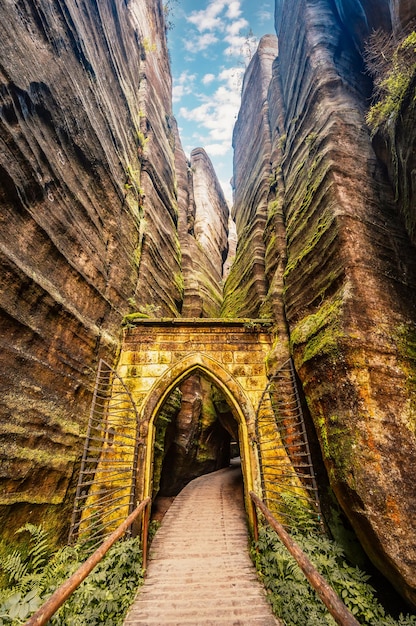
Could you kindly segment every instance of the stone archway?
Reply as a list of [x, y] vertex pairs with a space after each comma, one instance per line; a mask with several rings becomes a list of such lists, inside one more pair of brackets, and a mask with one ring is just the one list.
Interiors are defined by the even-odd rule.
[[[102, 495], [120, 486], [127, 495], [118, 497], [115, 512], [125, 510], [152, 493], [155, 422], [165, 403], [176, 387], [196, 372], [219, 389], [226, 402], [238, 430], [244, 485], [245, 501], [250, 527], [255, 518], [248, 491], [253, 490], [271, 501], [276, 500], [275, 494], [284, 489], [308, 499], [296, 470], [292, 465], [278, 427], [268, 384], [266, 361], [273, 339], [269, 320], [141, 319], [124, 330], [123, 344], [114, 380], [108, 386], [109, 399], [101, 405], [103, 428], [111, 422], [111, 432], [100, 434], [98, 439], [103, 445], [94, 459], [96, 476], [103, 475], [103, 480], [97, 483], [98, 502], [94, 500], [94, 488], [88, 498], [86, 508], [104, 502]], [[127, 393], [129, 402], [116, 401], [120, 383]], [[104, 480], [113, 465], [116, 477], [111, 484]], [[108, 512], [107, 499], [97, 514], [98, 518]], [[129, 403], [134, 406], [134, 420], [129, 420], [127, 414]], [[121, 467], [126, 470], [129, 479], [120, 478]]]
[[248, 515], [250, 528], [253, 524], [253, 508], [248, 494], [254, 487], [259, 478], [259, 468], [256, 454], [254, 429], [255, 413], [253, 406], [239, 383], [215, 359], [200, 353], [191, 353], [172, 367], [155, 383], [142, 407], [141, 416], [142, 432], [144, 436], [144, 479], [142, 487], [143, 498], [152, 494], [152, 481], [155, 428], [155, 422], [159, 411], [166, 399], [178, 384], [195, 373], [201, 373], [218, 387], [226, 399], [232, 411], [238, 426], [246, 510]]
[[256, 413], [268, 381], [266, 370], [266, 359], [271, 347], [272, 339], [270, 320], [218, 319], [146, 319], [140, 318], [131, 321], [131, 326], [125, 329], [119, 363], [117, 371], [128, 387], [137, 406], [140, 416], [140, 437], [139, 470], [137, 484], [137, 498], [149, 495], [152, 476], [154, 421], [165, 400], [177, 385], [198, 370], [222, 392], [228, 403], [238, 424], [247, 512], [251, 523], [253, 518], [252, 507], [248, 497], [248, 491], [253, 488], [260, 489], [261, 481], [256, 442]]

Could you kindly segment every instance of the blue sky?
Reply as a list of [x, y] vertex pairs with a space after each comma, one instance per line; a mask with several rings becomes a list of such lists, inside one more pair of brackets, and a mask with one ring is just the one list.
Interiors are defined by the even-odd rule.
[[170, 0], [168, 4], [170, 9], [169, 20], [174, 24], [168, 34], [173, 80], [173, 110], [179, 126], [181, 139], [185, 152], [188, 156], [194, 147], [204, 147], [212, 161], [227, 198], [231, 201], [231, 189], [229, 184], [232, 174], [232, 131], [239, 108], [242, 78], [244, 70], [256, 48], [258, 40], [266, 33], [274, 33], [274, 0], [263, 2], [248, 0]]

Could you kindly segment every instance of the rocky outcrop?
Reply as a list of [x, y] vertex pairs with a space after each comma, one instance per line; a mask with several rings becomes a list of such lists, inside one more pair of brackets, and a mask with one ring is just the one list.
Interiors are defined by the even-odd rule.
[[[185, 164], [184, 191], [177, 187], [175, 156], [181, 149], [171, 108], [171, 84], [162, 1], [146, 0], [142, 2], [74, 0], [23, 0], [17, 3], [4, 3], [0, 9], [0, 33], [2, 44], [0, 67], [1, 143], [0, 149], [1, 255], [0, 323], [2, 336], [0, 398], [1, 520], [10, 533], [26, 521], [46, 520], [51, 527], [66, 527], [73, 496], [73, 472], [81, 455], [97, 361], [102, 357], [112, 363], [116, 354], [122, 317], [130, 311], [174, 317], [181, 314], [185, 293], [198, 292], [198, 304], [191, 307], [197, 317], [219, 311], [222, 265], [213, 267], [218, 259], [225, 258], [227, 211], [209, 162], [198, 151], [198, 186], [208, 185], [219, 212], [216, 243], [201, 241], [199, 257], [190, 249], [182, 255], [178, 225], [182, 192], [191, 197]], [[201, 277], [207, 275], [205, 292], [199, 288]], [[196, 201], [195, 225], [202, 218]]]
[[[298, 3], [279, 1], [275, 4], [279, 49], [265, 106], [269, 119], [253, 113], [235, 132], [236, 219], [240, 234], [253, 229], [257, 218], [263, 221], [264, 269], [257, 281], [268, 289], [266, 298], [274, 315], [279, 312], [279, 298], [283, 297], [285, 319], [279, 318], [282, 339], [286, 322], [291, 349], [320, 442], [332, 488], [371, 559], [411, 604], [416, 605], [416, 546], [414, 542], [416, 445], [414, 408], [412, 400], [415, 363], [413, 345], [415, 314], [416, 255], [395, 200], [393, 177], [389, 183], [385, 168], [375, 154], [365, 119], [372, 83], [365, 74], [361, 50], [368, 28], [390, 25], [389, 2], [379, 3], [375, 12], [373, 3], [316, 1], [304, 0]], [[246, 125], [271, 133], [270, 161], [273, 175], [259, 173], [257, 152], [247, 149], [245, 160], [239, 158], [247, 146]], [[236, 202], [247, 178], [255, 189], [260, 187], [258, 175], [268, 182], [268, 209], [266, 225], [264, 207], [248, 196], [243, 206]], [[265, 297], [252, 286], [245, 292], [244, 277], [231, 286], [245, 298], [241, 308], [251, 313], [255, 301], [258, 307]], [[277, 366], [282, 352], [276, 345], [270, 368]], [[263, 91], [263, 75], [257, 74], [257, 92]], [[402, 165], [411, 179], [412, 158]], [[254, 250], [244, 252], [249, 265]], [[243, 99], [239, 122], [247, 109]], [[410, 154], [412, 146], [402, 147], [403, 154]]]
[[277, 54], [277, 41], [275, 36], [269, 35], [261, 39], [257, 52], [253, 57], [245, 75], [242, 90], [242, 103], [234, 131], [233, 139], [234, 155], [234, 167], [233, 186], [235, 190], [233, 212], [237, 229], [238, 241], [235, 259], [226, 283], [224, 293], [224, 304], [222, 314], [226, 317], [264, 317], [267, 313], [262, 306], [267, 293], [267, 286], [265, 278], [265, 246], [263, 238], [267, 215], [267, 205], [269, 189], [269, 178], [271, 174], [271, 139], [268, 118], [267, 92], [271, 77], [271, 69], [272, 63]]
[[182, 265], [184, 280], [184, 299], [182, 313], [183, 317], [219, 317], [222, 300], [222, 284], [224, 273], [224, 266], [228, 253], [228, 225], [229, 209], [211, 162], [205, 151], [201, 147], [192, 151], [189, 163], [178, 140], [176, 151], [176, 164], [178, 180], [179, 234], [182, 256]]
[[[390, 0], [388, 4], [389, 4], [392, 21], [393, 28], [396, 33], [402, 31], [408, 27], [415, 19], [415, 9], [414, 4], [412, 0]], [[384, 1], [382, 4], [386, 4]]]

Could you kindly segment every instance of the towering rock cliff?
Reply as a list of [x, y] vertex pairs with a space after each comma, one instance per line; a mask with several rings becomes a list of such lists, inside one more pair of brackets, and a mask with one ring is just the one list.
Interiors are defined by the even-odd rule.
[[[0, 173], [0, 321], [2, 342], [0, 392], [1, 523], [10, 533], [25, 521], [42, 521], [65, 530], [98, 359], [115, 362], [122, 319], [128, 311], [164, 316], [267, 316], [276, 320], [277, 338], [268, 363], [272, 374], [291, 351], [318, 436], [331, 486], [368, 554], [411, 604], [416, 605], [415, 486], [416, 270], [415, 237], [415, 79], [414, 74], [388, 118], [371, 132], [365, 122], [373, 85], [362, 60], [371, 31], [384, 28], [398, 45], [416, 17], [412, 0], [276, 0], [277, 36], [265, 36], [244, 78], [242, 106], [235, 130], [234, 214], [240, 240], [222, 300], [221, 290], [228, 250], [228, 208], [206, 153], [198, 148], [186, 160], [171, 110], [171, 86], [162, 1], [156, 0], [21, 0], [0, 5], [0, 92], [1, 114]], [[235, 437], [227, 407], [214, 407], [209, 383], [191, 378], [174, 391], [167, 411], [178, 418], [168, 445], [190, 440], [197, 429], [219, 449], [224, 443], [222, 427]], [[209, 448], [191, 460], [193, 467], [224, 462]], [[180, 453], [159, 469], [162, 486], [169, 492], [163, 472], [179, 465]], [[390, 63], [394, 70], [397, 58], [393, 44]], [[176, 472], [175, 489], [184, 479]]]
[[218, 317], [222, 302], [222, 284], [225, 262], [228, 252], [228, 225], [229, 209], [209, 158], [203, 149], [199, 148], [192, 151], [188, 162], [178, 141], [177, 143], [176, 160], [178, 181], [179, 221], [179, 236], [181, 245], [185, 291], [182, 313], [184, 317]]
[[[401, 156], [398, 167], [380, 140], [376, 155], [365, 120], [372, 88], [361, 57], [366, 38], [373, 28], [396, 29], [415, 14], [409, 3], [375, 3], [322, 0], [281, 1], [276, 2], [276, 21], [279, 44], [279, 58], [266, 60], [268, 69], [254, 73], [254, 67], [264, 59], [264, 47], [271, 39], [263, 39], [246, 75], [242, 106], [234, 134], [236, 196], [235, 211], [240, 240], [236, 258], [246, 257], [248, 266], [261, 249], [258, 280], [247, 288], [245, 280], [230, 276], [224, 309], [233, 305], [232, 294], [240, 291], [245, 297], [239, 311], [250, 314], [265, 301], [280, 321], [279, 339], [270, 362], [274, 369], [284, 357], [288, 340], [320, 442], [331, 486], [369, 556], [411, 604], [416, 605], [415, 485], [416, 453], [414, 401], [414, 343], [416, 267], [416, 252], [400, 212], [403, 185], [408, 190], [414, 177], [413, 147], [403, 142], [405, 129], [415, 138], [404, 115], [396, 127], [402, 142], [396, 149]], [[247, 126], [267, 138], [269, 146], [264, 153], [247, 148]], [[244, 251], [244, 234], [253, 230], [257, 220], [265, 227], [262, 243]], [[268, 213], [265, 217], [265, 203], [247, 195], [247, 178], [255, 189], [263, 188], [263, 198], [268, 200]], [[253, 108], [247, 90], [248, 80], [254, 81], [252, 92], [262, 94], [262, 107]], [[265, 96], [264, 74], [273, 71], [268, 92]], [[411, 95], [403, 106], [414, 107]]]
[[265, 244], [263, 238], [267, 215], [267, 204], [271, 171], [271, 141], [268, 117], [267, 92], [271, 77], [271, 64], [277, 53], [277, 42], [274, 35], [263, 37], [253, 59], [245, 74], [242, 92], [242, 102], [240, 112], [235, 126], [233, 143], [234, 151], [234, 167], [233, 186], [235, 190], [233, 212], [235, 218], [239, 240], [236, 257], [226, 284], [224, 305], [222, 313], [226, 317], [259, 317], [265, 314], [262, 305], [268, 292], [265, 277]]
[[[73, 495], [71, 481], [80, 457], [97, 363], [102, 356], [112, 364], [116, 354], [123, 315], [133, 310], [165, 316], [179, 316], [185, 299], [189, 311], [199, 316], [219, 311], [221, 270], [227, 247], [227, 209], [208, 158], [198, 150], [192, 158], [196, 192], [186, 162], [176, 176], [177, 156], [181, 149], [171, 108], [171, 80], [165, 34], [164, 8], [161, 1], [89, 0], [26, 0], [2, 3], [0, 10], [0, 91], [1, 113], [0, 181], [1, 226], [0, 239], [0, 280], [1, 370], [0, 393], [1, 517], [10, 533], [24, 521], [44, 520], [52, 526], [65, 528]], [[197, 231], [204, 218], [204, 207], [200, 208], [204, 185], [212, 189], [210, 200], [218, 211], [215, 242], [204, 241]], [[196, 304], [191, 295], [204, 278], [207, 288]], [[186, 228], [184, 236], [177, 227], [181, 219]], [[199, 257], [190, 246], [198, 247]]]

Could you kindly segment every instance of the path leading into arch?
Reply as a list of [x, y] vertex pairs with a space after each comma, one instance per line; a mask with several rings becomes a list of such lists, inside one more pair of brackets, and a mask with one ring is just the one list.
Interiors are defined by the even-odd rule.
[[243, 504], [241, 470], [238, 465], [197, 478], [187, 485], [177, 497], [166, 514], [152, 544], [145, 583], [141, 589], [125, 620], [124, 625], [192, 626], [275, 626], [280, 623], [273, 617], [262, 586], [259, 582], [248, 551], [248, 537], [245, 512]]

